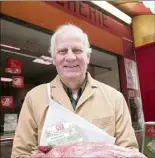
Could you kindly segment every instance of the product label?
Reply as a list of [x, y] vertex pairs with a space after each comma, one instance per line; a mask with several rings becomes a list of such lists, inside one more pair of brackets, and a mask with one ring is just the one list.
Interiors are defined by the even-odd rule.
[[48, 145], [53, 145], [66, 144], [77, 141], [83, 141], [83, 139], [79, 132], [80, 129], [74, 124], [70, 122], [62, 122], [55, 124], [47, 128], [45, 132], [45, 138], [47, 141]]

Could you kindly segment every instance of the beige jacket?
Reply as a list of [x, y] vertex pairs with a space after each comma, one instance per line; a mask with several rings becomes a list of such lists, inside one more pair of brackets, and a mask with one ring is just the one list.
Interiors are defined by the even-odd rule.
[[[131, 148], [138, 149], [136, 138], [131, 124], [131, 120], [128, 108], [124, 98], [122, 94], [109, 86], [99, 82], [93, 79], [88, 72], [88, 81], [85, 89], [77, 104], [76, 110], [74, 111], [68, 96], [67, 95], [58, 76], [51, 82], [51, 94], [52, 98], [67, 108], [86, 119], [90, 121], [97, 126], [103, 129], [107, 132], [112, 136], [116, 137], [116, 145], [122, 146], [127, 148]], [[31, 148], [38, 145], [44, 121], [48, 106], [47, 84], [43, 84], [36, 87], [27, 93], [20, 115], [19, 120], [14, 139], [12, 153], [12, 158], [19, 157], [30, 157], [31, 153]]]

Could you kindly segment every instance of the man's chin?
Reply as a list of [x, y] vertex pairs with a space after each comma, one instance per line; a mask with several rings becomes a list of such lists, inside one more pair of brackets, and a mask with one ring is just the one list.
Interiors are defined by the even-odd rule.
[[76, 74], [69, 74], [69, 73], [63, 77], [69, 80], [72, 79], [74, 79], [75, 80], [81, 77], [81, 75], [79, 74], [74, 73]]
[[75, 79], [80, 77], [80, 75], [68, 75], [66, 76], [65, 77], [65, 78], [70, 79]]

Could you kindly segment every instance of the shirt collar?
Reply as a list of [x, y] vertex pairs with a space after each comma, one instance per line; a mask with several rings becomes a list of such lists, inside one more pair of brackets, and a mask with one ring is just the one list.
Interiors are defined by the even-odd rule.
[[[86, 86], [87, 82], [87, 74], [86, 72], [86, 76], [84, 81], [80, 88], [78, 90], [78, 96], [81, 96]], [[64, 89], [69, 96], [69, 97], [72, 96], [72, 93], [70, 89], [61, 81], [62, 84]]]

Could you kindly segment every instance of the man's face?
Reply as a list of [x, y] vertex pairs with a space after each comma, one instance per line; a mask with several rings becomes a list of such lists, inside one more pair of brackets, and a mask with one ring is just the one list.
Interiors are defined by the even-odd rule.
[[79, 35], [75, 35], [73, 32], [72, 34], [68, 34], [58, 35], [56, 39], [56, 47], [55, 52], [56, 50], [56, 54], [53, 58], [53, 63], [56, 67], [58, 73], [64, 81], [70, 79], [76, 79], [80, 80], [84, 78], [86, 72], [90, 57], [90, 55], [86, 53], [84, 49], [83, 40]]

